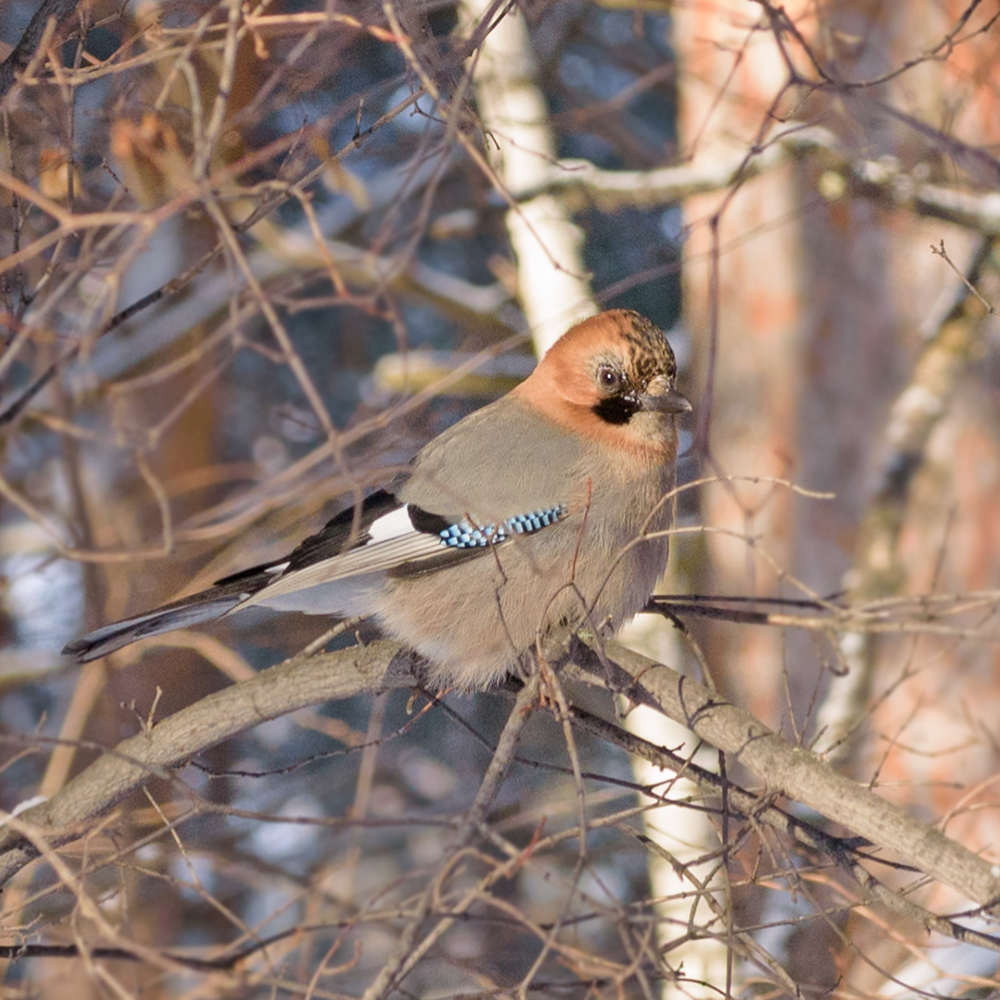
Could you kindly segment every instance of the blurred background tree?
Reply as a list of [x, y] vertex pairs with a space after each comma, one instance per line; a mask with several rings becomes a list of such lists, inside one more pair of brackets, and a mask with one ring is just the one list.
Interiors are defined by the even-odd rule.
[[[603, 307], [635, 307], [670, 332], [697, 415], [685, 431], [677, 538], [665, 593], [708, 595], [714, 616], [675, 600], [684, 631], [645, 615], [625, 632], [631, 646], [710, 684], [775, 730], [996, 867], [999, 860], [1000, 339], [997, 334], [997, 7], [982, 0], [622, 2], [110, 2], [6, 1], [0, 8], [2, 131], [0, 186], [2, 676], [0, 806], [59, 796], [103, 750], [304, 648], [330, 624], [310, 617], [257, 618], [156, 638], [79, 669], [57, 652], [74, 635], [281, 554], [364, 491], [388, 479], [431, 435], [513, 386], [568, 324]], [[858, 874], [859, 843], [781, 829], [767, 794], [750, 810], [724, 782], [771, 788], [763, 775], [644, 707], [627, 713], [614, 743], [535, 711], [489, 819], [457, 854], [447, 851], [485, 772], [511, 703], [502, 693], [434, 698], [405, 690], [327, 702], [259, 725], [166, 772], [9, 879], [2, 897], [11, 996], [306, 995], [898, 996], [995, 994], [998, 941], [987, 901], [923, 873], [897, 841], [876, 842], [867, 866], [894, 900]], [[856, 833], [848, 807], [817, 814], [791, 801], [785, 808], [827, 837]], [[679, 750], [707, 773], [657, 771], [641, 740]], [[578, 697], [613, 720], [609, 698]]]

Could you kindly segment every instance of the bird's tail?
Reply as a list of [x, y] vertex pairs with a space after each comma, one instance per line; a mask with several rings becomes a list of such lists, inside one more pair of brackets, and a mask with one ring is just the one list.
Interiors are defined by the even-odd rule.
[[248, 596], [248, 588], [240, 581], [216, 586], [202, 592], [131, 618], [99, 628], [67, 644], [63, 650], [63, 654], [72, 656], [81, 663], [96, 659], [140, 639], [218, 619], [233, 609]]

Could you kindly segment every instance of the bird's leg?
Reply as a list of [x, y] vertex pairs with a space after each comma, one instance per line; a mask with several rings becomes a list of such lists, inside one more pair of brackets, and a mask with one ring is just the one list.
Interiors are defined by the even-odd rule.
[[533, 649], [529, 649], [519, 655], [511, 664], [508, 673], [523, 685], [533, 676], [536, 670], [536, 658]]
[[542, 706], [550, 709], [558, 716], [557, 708], [564, 702], [556, 675], [556, 669], [570, 657], [578, 641], [573, 628], [568, 622], [564, 621], [538, 634], [534, 645], [525, 656], [533, 673], [537, 672], [539, 679], [539, 701]]

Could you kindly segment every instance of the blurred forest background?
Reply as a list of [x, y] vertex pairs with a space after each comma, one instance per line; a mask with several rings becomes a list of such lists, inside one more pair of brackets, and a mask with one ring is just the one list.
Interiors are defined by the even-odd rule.
[[[0, 805], [8, 811], [45, 798], [0, 830], [0, 939], [6, 997], [850, 997], [998, 997], [1000, 866], [1000, 331], [992, 307], [1000, 301], [1000, 13], [995, 0], [559, 0], [216, 0], [4, 0], [0, 5], [0, 440]], [[560, 699], [530, 714], [505, 781], [484, 815], [468, 818], [513, 701], [504, 691], [468, 697], [358, 683], [355, 695], [302, 707], [218, 741], [195, 728], [124, 797], [93, 793], [103, 752], [246, 683], [319, 637], [329, 622], [291, 615], [232, 621], [157, 638], [79, 668], [58, 653], [71, 637], [281, 554], [408, 460], [433, 434], [513, 386], [571, 322], [606, 307], [635, 307], [669, 332], [696, 415], [683, 425], [678, 527], [665, 592], [681, 623], [640, 615], [622, 640], [750, 712], [818, 768], [808, 786], [846, 777], [824, 809], [734, 748], [604, 693], [570, 692], [606, 722], [573, 726]], [[879, 798], [927, 834], [858, 818]], [[969, 875], [953, 877], [925, 857], [928, 846]]]

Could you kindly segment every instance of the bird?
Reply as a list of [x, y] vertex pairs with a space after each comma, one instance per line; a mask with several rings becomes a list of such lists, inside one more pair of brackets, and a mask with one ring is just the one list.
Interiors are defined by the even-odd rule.
[[211, 621], [251, 607], [351, 618], [362, 615], [424, 659], [428, 681], [442, 689], [485, 690], [511, 672], [522, 672], [537, 638], [556, 625], [615, 630], [643, 608], [666, 567], [673, 518], [678, 443], [677, 418], [692, 406], [676, 387], [677, 363], [664, 332], [632, 309], [611, 309], [585, 319], [561, 335], [525, 380], [499, 399], [467, 415], [427, 443], [398, 478], [337, 515], [284, 558], [225, 577], [207, 590], [96, 630], [68, 644], [63, 652], [85, 663], [143, 638]]

